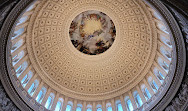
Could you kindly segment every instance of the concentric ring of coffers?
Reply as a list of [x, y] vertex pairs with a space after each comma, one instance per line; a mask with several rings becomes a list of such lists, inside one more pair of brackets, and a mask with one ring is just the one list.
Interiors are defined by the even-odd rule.
[[[132, 110], [140, 107], [156, 93], [163, 84], [168, 74], [169, 67], [172, 59], [172, 45], [169, 33], [161, 18], [161, 16], [141, 1], [114, 1], [108, 0], [105, 2], [98, 0], [90, 2], [74, 1], [63, 2], [54, 0], [54, 1], [40, 2], [29, 7], [19, 20], [15, 29], [14, 35], [11, 40], [13, 45], [11, 50], [12, 56], [12, 64], [15, 70], [16, 74], [22, 85], [25, 88], [29, 95], [36, 99], [36, 101], [44, 105], [48, 109], [54, 109], [60, 107], [66, 102], [67, 107], [73, 108], [73, 102], [69, 101], [65, 98], [59, 97], [57, 100], [57, 106], [51, 103], [56, 98], [57, 94], [82, 100], [92, 100], [99, 101], [105, 99], [109, 99], [112, 97], [118, 97], [120, 102], [116, 102], [119, 104], [123, 99], [128, 109]], [[94, 9], [99, 10], [110, 16], [116, 27], [116, 39], [110, 49], [103, 54], [93, 56], [80, 53], [77, 49], [74, 48], [69, 36], [69, 28], [73, 19], [81, 12]], [[112, 102], [106, 103], [109, 108], [112, 107]], [[88, 104], [87, 108], [91, 109], [92, 105]], [[81, 6], [80, 10], [75, 11], [75, 7], [79, 9]], [[115, 6], [119, 6], [120, 8], [116, 10]], [[83, 104], [81, 104], [79, 108], [83, 108]], [[98, 109], [103, 108], [99, 104]], [[56, 90], [55, 94], [52, 90]], [[32, 16], [30, 12], [34, 13]], [[155, 21], [148, 21], [152, 19]], [[67, 23], [63, 23], [67, 20]]]

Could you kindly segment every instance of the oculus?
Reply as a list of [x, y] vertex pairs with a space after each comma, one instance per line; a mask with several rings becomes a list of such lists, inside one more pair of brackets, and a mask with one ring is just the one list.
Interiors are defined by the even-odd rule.
[[81, 52], [90, 55], [96, 55], [104, 52], [109, 49], [112, 45], [115, 39], [116, 35], [116, 29], [114, 24], [110, 17], [108, 16], [104, 13], [99, 11], [94, 10], [90, 10], [81, 13], [75, 17], [70, 26], [69, 33], [71, 41], [75, 48]]

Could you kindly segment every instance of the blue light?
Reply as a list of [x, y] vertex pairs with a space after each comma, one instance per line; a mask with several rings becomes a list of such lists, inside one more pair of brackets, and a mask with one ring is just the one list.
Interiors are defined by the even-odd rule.
[[90, 108], [88, 108], [87, 111], [92, 111], [92, 109]]
[[55, 111], [61, 111], [61, 107], [62, 105], [60, 101], [58, 101], [56, 106]]
[[107, 110], [108, 111], [112, 111], [112, 107], [108, 107]]
[[77, 107], [76, 111], [82, 111], [82, 108], [81, 107]]
[[34, 83], [33, 82], [28, 91], [28, 92], [32, 97], [33, 92], [32, 94], [31, 92], [34, 87]]
[[158, 87], [154, 80], [153, 79], [153, 83], [157, 90], [158, 90]]
[[51, 107], [52, 97], [49, 96], [47, 101], [45, 105], [46, 110], [47, 109], [50, 109]]
[[150, 97], [151, 99], [151, 96], [147, 88], [145, 88], [145, 91], [149, 99]]
[[120, 104], [117, 105], [118, 111], [123, 111], [122, 105]]
[[97, 108], [97, 111], [102, 111], [102, 109], [101, 108]]
[[72, 106], [71, 105], [67, 105], [66, 111], [71, 111]]
[[131, 99], [127, 100], [128, 111], [133, 111], [133, 107], [131, 101], [129, 100]]
[[138, 103], [138, 107], [141, 107], [143, 103], [138, 93], [136, 96], [136, 98], [138, 102], [137, 105]]

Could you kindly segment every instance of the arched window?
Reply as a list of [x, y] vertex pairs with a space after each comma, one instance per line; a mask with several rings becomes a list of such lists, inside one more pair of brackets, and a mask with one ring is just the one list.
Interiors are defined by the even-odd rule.
[[96, 106], [97, 110], [98, 111], [102, 111], [102, 106], [103, 105], [99, 104]]
[[76, 110], [77, 111], [82, 111], [82, 108], [81, 107], [77, 107]]
[[112, 111], [112, 108], [111, 103], [107, 103], [106, 105], [107, 111]]
[[148, 76], [148, 81], [151, 87], [154, 91], [155, 92], [157, 92], [158, 88], [157, 84], [155, 82], [151, 76], [149, 78]]
[[28, 74], [25, 75], [25, 76], [21, 81], [22, 86], [25, 87], [26, 85], [32, 77], [33, 75], [34, 74], [30, 71], [29, 70]]
[[91, 108], [87, 108], [87, 111], [92, 111], [92, 109]]
[[45, 106], [46, 109], [50, 110], [54, 100], [55, 95], [53, 94], [55, 93], [50, 93], [50, 95], [47, 100]]
[[136, 90], [133, 94], [135, 101], [137, 105], [137, 107], [141, 107], [143, 103], [137, 91]]
[[128, 98], [126, 101], [127, 110], [129, 111], [133, 111], [133, 106], [130, 99]]
[[102, 108], [97, 108], [97, 111], [102, 111]]
[[19, 30], [15, 31], [13, 36], [12, 39], [16, 38], [17, 37], [22, 34], [25, 30], [24, 28], [20, 28]]
[[158, 59], [158, 63], [164, 70], [165, 71], [168, 73], [169, 66], [164, 60], [159, 57]]
[[85, 111], [92, 111], [92, 105], [88, 104], [87, 106], [87, 110]]
[[163, 82], [165, 78], [161, 72], [155, 67], [153, 71], [153, 72], [160, 82], [163, 83]]
[[172, 46], [172, 42], [171, 44], [170, 38], [163, 36], [165, 35], [160, 35], [160, 40], [165, 44], [171, 48]]
[[59, 99], [56, 106], [55, 111], [61, 111], [62, 110], [63, 100], [64, 99], [60, 98]]
[[147, 99], [145, 100], [149, 100], [151, 97], [151, 95], [148, 90], [144, 84], [142, 84], [141, 87], [142, 93], [143, 93], [145, 98]]
[[35, 91], [38, 86], [39, 82], [38, 80], [35, 80], [33, 84], [32, 82], [32, 84], [28, 90], [28, 92], [30, 95], [31, 97], [33, 95]]
[[164, 81], [165, 78], [163, 74], [159, 71], [158, 70], [158, 74], [160, 77], [158, 78], [162, 78]]
[[39, 103], [41, 103], [46, 93], [46, 88], [44, 87], [43, 86], [36, 98], [36, 101]]
[[76, 111], [82, 111], [82, 104], [77, 104], [77, 106]]
[[34, 8], [35, 4], [30, 5], [27, 9], [26, 12], [32, 10]]
[[166, 57], [167, 59], [171, 61], [171, 52], [170, 52], [166, 50], [165, 49], [164, 47], [160, 47], [160, 51], [162, 55]]
[[28, 16], [24, 16], [20, 18], [17, 24], [18, 25], [22, 24], [22, 23], [26, 22], [26, 21], [28, 18]]
[[15, 55], [12, 59], [12, 62], [13, 66], [21, 59], [24, 57], [24, 51], [19, 52], [16, 56]]
[[16, 70], [16, 76], [19, 77], [24, 70], [28, 67], [28, 63], [26, 61], [22, 63], [23, 64], [19, 66]]
[[165, 69], [168, 70], [169, 66], [169, 64], [168, 64], [164, 61], [163, 60], [164, 67], [167, 67], [163, 69]]
[[157, 20], [162, 20], [160, 15], [155, 11], [152, 11], [155, 18], [159, 19]]
[[22, 38], [21, 40], [20, 40], [13, 45], [11, 49], [11, 53], [15, 51], [17, 49], [22, 46], [23, 42], [24, 42]]
[[170, 33], [168, 32], [166, 26], [164, 24], [158, 23], [157, 24], [158, 28], [162, 31], [168, 34]]
[[121, 106], [121, 102], [122, 101], [118, 100], [116, 102], [116, 107], [117, 109], [115, 110], [119, 111], [123, 111], [122, 104]]
[[145, 100], [149, 100], [151, 97], [151, 95], [148, 90], [144, 84], [142, 84], [141, 87], [142, 93], [143, 93], [145, 98], [147, 99]]
[[72, 109], [73, 103], [70, 101], [69, 101], [66, 108], [66, 111], [72, 111]]

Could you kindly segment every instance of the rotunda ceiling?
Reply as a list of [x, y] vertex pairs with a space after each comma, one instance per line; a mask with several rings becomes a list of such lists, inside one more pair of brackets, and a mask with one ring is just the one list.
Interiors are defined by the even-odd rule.
[[[107, 99], [124, 93], [132, 88], [140, 82], [149, 71], [156, 55], [157, 43], [157, 38], [156, 27], [152, 19], [152, 15], [147, 9], [145, 4], [140, 0], [86, 0], [46, 0], [39, 4], [31, 18], [28, 28], [28, 33], [26, 39], [28, 53], [33, 67], [37, 74], [51, 87], [65, 95], [80, 99], [93, 100]], [[97, 41], [94, 42], [94, 46], [86, 44], [88, 51], [84, 52], [80, 50], [75, 42], [78, 38], [78, 37], [74, 38], [71, 34], [77, 32], [71, 32], [74, 25], [72, 21], [80, 22], [78, 16], [81, 13], [85, 13], [90, 15], [99, 16], [103, 18], [100, 14], [107, 16], [106, 19], [109, 29], [105, 29], [101, 24], [102, 21], [97, 19], [95, 20], [91, 19], [84, 21], [84, 27], [77, 29], [79, 37], [81, 36], [80, 30], [84, 32], [88, 39], [91, 40], [92, 35], [97, 31], [100, 32], [100, 30], [106, 31], [109, 35], [103, 36], [99, 39], [108, 40], [104, 45], [108, 45], [108, 47], [100, 52], [97, 52], [97, 48], [95, 47]], [[111, 35], [109, 33], [111, 28]], [[86, 42], [91, 42], [89, 41], [83, 41]], [[92, 38], [95, 39], [95, 36]]]

